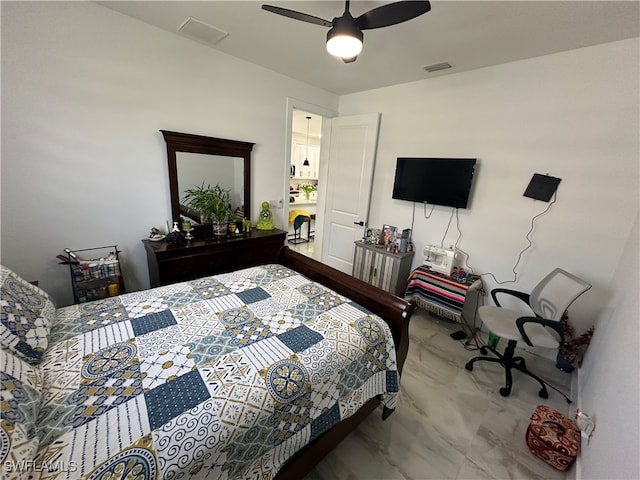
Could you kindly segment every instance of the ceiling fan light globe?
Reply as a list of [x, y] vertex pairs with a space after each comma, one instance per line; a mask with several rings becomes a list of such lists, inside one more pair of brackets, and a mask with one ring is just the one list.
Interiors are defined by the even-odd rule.
[[356, 57], [362, 51], [363, 33], [355, 24], [355, 19], [347, 12], [342, 17], [334, 19], [332, 28], [327, 32], [327, 41], [326, 46], [327, 50], [331, 55], [339, 57], [343, 59], [352, 58]]
[[351, 58], [359, 55], [362, 49], [362, 40], [347, 34], [342, 34], [336, 35], [328, 39], [326, 46], [327, 50], [331, 55], [342, 58]]

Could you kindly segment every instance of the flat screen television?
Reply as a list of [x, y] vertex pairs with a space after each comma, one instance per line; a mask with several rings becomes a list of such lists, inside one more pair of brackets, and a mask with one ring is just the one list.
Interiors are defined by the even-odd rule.
[[476, 163], [476, 159], [460, 158], [409, 158], [399, 157], [397, 160], [393, 193], [392, 198], [397, 199], [460, 208], [467, 208]]

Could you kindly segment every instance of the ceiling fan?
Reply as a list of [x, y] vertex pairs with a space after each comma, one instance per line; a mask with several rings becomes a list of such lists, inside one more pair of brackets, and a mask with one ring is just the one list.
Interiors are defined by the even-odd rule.
[[326, 27], [333, 27], [328, 31], [326, 48], [329, 53], [340, 58], [346, 63], [354, 62], [362, 49], [363, 30], [381, 28], [404, 22], [428, 12], [431, 8], [429, 1], [412, 1], [408, 0], [395, 2], [377, 7], [355, 18], [349, 12], [349, 0], [345, 0], [345, 12], [340, 17], [336, 17], [331, 21], [303, 13], [280, 7], [263, 4], [261, 9], [294, 19]]

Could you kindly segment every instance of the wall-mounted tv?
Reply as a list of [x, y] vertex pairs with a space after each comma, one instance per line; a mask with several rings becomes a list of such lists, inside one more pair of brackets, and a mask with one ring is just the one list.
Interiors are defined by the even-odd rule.
[[397, 199], [460, 208], [467, 208], [476, 163], [476, 159], [460, 158], [407, 158], [399, 157], [397, 160], [393, 193], [392, 198]]

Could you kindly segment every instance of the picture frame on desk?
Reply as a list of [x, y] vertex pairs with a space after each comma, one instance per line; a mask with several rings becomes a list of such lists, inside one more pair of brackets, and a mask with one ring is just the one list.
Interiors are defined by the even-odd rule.
[[364, 237], [363, 238], [364, 243], [372, 245], [377, 245], [379, 242], [380, 237], [381, 233], [381, 229], [375, 228], [366, 228]]
[[385, 224], [384, 224], [381, 231], [379, 239], [379, 244], [385, 246], [387, 245], [396, 238], [397, 227]]

